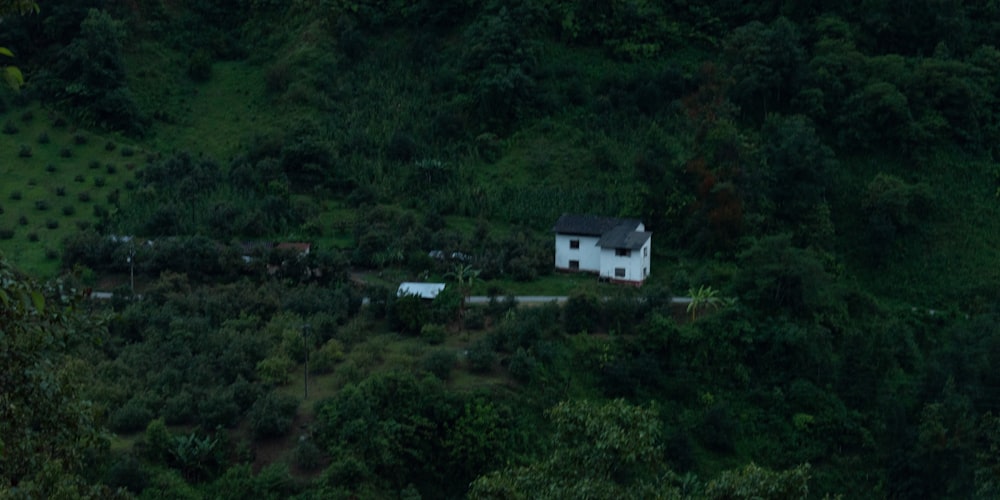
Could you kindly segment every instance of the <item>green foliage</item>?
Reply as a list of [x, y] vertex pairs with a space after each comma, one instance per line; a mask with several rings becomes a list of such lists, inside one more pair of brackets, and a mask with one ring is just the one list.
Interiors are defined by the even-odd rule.
[[470, 498], [599, 498], [655, 496], [661, 498], [679, 498], [679, 493], [667, 483], [662, 473], [662, 454], [659, 449], [660, 424], [655, 410], [632, 406], [620, 399], [603, 404], [581, 401], [563, 401], [548, 411], [548, 415], [555, 428], [554, 439], [555, 448], [549, 456], [524, 467], [508, 467], [478, 478], [471, 486]]
[[256, 366], [257, 374], [264, 383], [272, 385], [284, 385], [288, 383], [289, 377], [289, 372], [294, 366], [294, 362], [285, 355], [282, 354], [269, 357], [260, 361]]
[[739, 271], [734, 278], [734, 288], [740, 300], [763, 312], [785, 314], [802, 318], [809, 318], [824, 313], [834, 312], [842, 307], [838, 304], [838, 288], [833, 277], [825, 269], [822, 256], [812, 250], [796, 248], [792, 244], [790, 234], [762, 238], [754, 242], [751, 247], [739, 255]]
[[451, 373], [456, 363], [456, 355], [451, 349], [436, 349], [425, 356], [422, 363], [423, 369], [432, 374], [439, 379], [443, 381], [448, 381], [451, 377]]
[[42, 86], [51, 98], [75, 112], [85, 121], [101, 127], [138, 135], [142, 134], [147, 126], [146, 120], [137, 106], [127, 86], [124, 59], [122, 53], [125, 34], [123, 23], [115, 20], [104, 10], [91, 9], [81, 24], [79, 36], [61, 50], [58, 58], [42, 79]]
[[255, 438], [262, 439], [276, 437], [286, 434], [290, 429], [298, 407], [298, 401], [292, 397], [274, 392], [269, 392], [258, 399], [249, 410], [248, 415], [250, 426]]
[[442, 343], [446, 340], [447, 333], [443, 325], [427, 323], [423, 325], [420, 330], [420, 337], [432, 345], [438, 345]]
[[868, 185], [861, 205], [868, 218], [868, 231], [873, 259], [878, 263], [889, 253], [898, 238], [918, 230], [931, 214], [932, 195], [928, 186], [924, 184], [910, 184], [895, 176], [879, 173]]
[[495, 349], [494, 343], [489, 338], [480, 338], [471, 344], [467, 351], [466, 356], [470, 370], [477, 373], [487, 373], [492, 371], [498, 358]]
[[108, 443], [98, 427], [96, 410], [81, 394], [82, 375], [71, 349], [81, 343], [93, 342], [101, 337], [101, 327], [76, 308], [74, 294], [56, 285], [46, 290], [21, 276], [0, 256], [0, 332], [0, 359], [5, 367], [0, 376], [0, 450], [0, 491], [16, 487], [26, 496], [49, 497], [55, 496], [97, 498], [110, 493], [89, 485], [82, 475], [92, 459], [103, 455]]
[[[800, 114], [788, 117], [769, 115], [765, 120], [761, 133], [763, 141], [758, 194], [766, 198], [762, 201], [773, 207], [773, 215], [792, 228], [802, 224], [812, 209], [823, 201], [836, 164], [832, 150], [822, 143], [810, 121]], [[814, 227], [809, 227], [810, 234], [814, 234]], [[792, 184], [795, 188], [789, 189]]]
[[189, 77], [196, 82], [205, 82], [211, 78], [212, 70], [212, 59], [210, 54], [204, 50], [197, 50], [192, 55], [188, 62], [187, 72]]
[[329, 373], [333, 371], [336, 364], [341, 362], [345, 359], [344, 346], [338, 339], [330, 339], [318, 350], [314, 353], [310, 355], [309, 364], [310, 372], [318, 374]]
[[742, 468], [724, 472], [717, 478], [706, 484], [705, 499], [766, 499], [770, 500], [803, 499], [810, 497], [808, 484], [810, 473], [810, 466], [806, 463], [789, 470], [777, 472], [766, 469], [752, 463]]
[[314, 471], [320, 466], [323, 456], [322, 452], [312, 439], [305, 438], [301, 438], [293, 451], [293, 459], [296, 466], [303, 470], [310, 471]]
[[725, 50], [730, 66], [730, 73], [735, 81], [731, 93], [734, 101], [747, 115], [762, 119], [769, 112], [778, 110], [798, 92], [799, 76], [804, 58], [804, 53], [798, 27], [786, 18], [780, 17], [767, 26], [759, 21], [753, 21], [735, 30], [727, 40]]
[[419, 334], [427, 320], [428, 314], [427, 308], [420, 297], [412, 295], [404, 295], [394, 300], [391, 304], [389, 311], [389, 316], [393, 326], [404, 333], [415, 334]]
[[148, 407], [148, 400], [140, 397], [130, 399], [123, 407], [117, 409], [111, 414], [108, 424], [111, 429], [117, 432], [126, 433], [130, 433], [145, 428], [149, 422], [153, 419], [153, 413]]
[[[457, 417], [457, 408], [434, 377], [419, 380], [408, 374], [392, 372], [372, 376], [355, 385], [348, 385], [331, 399], [317, 404], [317, 441], [334, 458], [328, 473], [341, 477], [340, 470], [350, 465], [353, 470], [342, 479], [348, 486], [369, 474], [376, 474], [389, 488], [402, 489], [412, 482], [426, 496], [449, 496], [463, 491], [470, 477], [448, 467], [452, 462], [444, 445]], [[492, 449], [494, 454], [504, 453], [504, 449]]]
[[574, 334], [588, 332], [594, 332], [599, 330], [601, 309], [598, 297], [590, 293], [584, 292], [576, 292], [568, 298], [563, 308], [563, 328], [567, 333]]

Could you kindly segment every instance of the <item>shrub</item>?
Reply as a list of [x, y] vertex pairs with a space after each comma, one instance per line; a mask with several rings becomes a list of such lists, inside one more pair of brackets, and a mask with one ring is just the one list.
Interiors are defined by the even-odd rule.
[[121, 149], [121, 156], [126, 157], [132, 157], [135, 153], [134, 149], [132, 147], [126, 146], [122, 148]]
[[11, 228], [0, 228], [0, 240], [7, 240], [12, 239], [15, 233], [15, 230]]
[[71, 205], [67, 205], [62, 208], [62, 211], [63, 215], [67, 216], [71, 216], [75, 214], [75, 207]]
[[293, 452], [293, 460], [296, 466], [305, 471], [312, 471], [318, 469], [322, 461], [322, 452], [319, 447], [315, 444], [313, 440], [303, 436], [299, 441]]
[[135, 189], [137, 187], [136, 186], [135, 182], [131, 180], [127, 180], [125, 183], [125, 189], [130, 191]]
[[85, 231], [89, 228], [90, 228], [92, 224], [90, 221], [86, 220], [77, 220], [75, 223], [76, 227], [81, 231]]
[[55, 188], [55, 194], [60, 197], [64, 197], [66, 194], [66, 188], [61, 186]]
[[433, 345], [438, 345], [444, 342], [446, 338], [446, 331], [443, 325], [427, 323], [422, 326], [420, 332], [420, 336], [430, 344]]
[[22, 158], [29, 158], [33, 156], [32, 148], [24, 143], [19, 146], [18, 156]]
[[468, 330], [482, 330], [485, 326], [486, 317], [484, 309], [479, 307], [474, 307], [466, 309], [464, 319], [464, 327]]
[[60, 116], [55, 118], [53, 122], [53, 126], [57, 128], [63, 128], [67, 126], [68, 124], [67, 120], [63, 117]]
[[106, 182], [105, 178], [103, 177], [95, 177], [94, 180], [94, 186], [97, 187], [101, 187], [105, 186]]
[[332, 372], [336, 364], [344, 359], [343, 344], [339, 341], [335, 339], [330, 339], [313, 355], [310, 357], [309, 366], [311, 373], [328, 373]]
[[117, 146], [113, 141], [107, 141], [104, 147], [105, 150], [110, 152], [115, 150]]
[[10, 195], [10, 199], [15, 200], [21, 200], [22, 198], [22, 193], [18, 190], [14, 190], [16, 191], [12, 191]]
[[288, 382], [289, 372], [294, 365], [290, 359], [284, 356], [271, 356], [259, 362], [256, 367], [258, 375], [264, 383], [278, 385], [283, 385]]
[[79, 183], [83, 183], [85, 180], [84, 176], [80, 174], [78, 174], [74, 177], [74, 181]]
[[699, 440], [708, 448], [717, 452], [731, 452], [734, 448], [739, 426], [738, 422], [724, 403], [718, 403], [706, 410], [698, 430]]
[[96, 160], [91, 160], [88, 164], [88, 168], [91, 169], [98, 169], [100, 166], [100, 162]]
[[3, 134], [10, 135], [16, 134], [19, 132], [19, 128], [11, 121], [7, 121], [3, 126], [2, 131]]
[[425, 370], [441, 380], [446, 381], [450, 378], [452, 370], [456, 362], [456, 356], [454, 352], [449, 349], [438, 349], [428, 354], [424, 359], [422, 365]]
[[109, 418], [108, 425], [113, 431], [121, 433], [131, 433], [145, 428], [153, 418], [152, 412], [141, 402], [134, 398], [124, 405], [112, 412]]
[[395, 300], [391, 305], [389, 309], [389, 315], [393, 327], [404, 333], [420, 333], [423, 325], [427, 318], [427, 312], [421, 299], [412, 295], [405, 295]]
[[485, 338], [482, 338], [473, 343], [467, 352], [468, 363], [471, 371], [479, 373], [485, 373], [491, 371], [496, 361], [497, 357], [493, 349], [492, 342]]
[[2, 206], [0, 206], [0, 214], [3, 214], [4, 212], [4, 210]]
[[220, 426], [228, 428], [232, 428], [236, 423], [239, 415], [240, 409], [234, 399], [233, 390], [214, 390], [198, 403], [198, 412], [199, 422], [203, 428], [210, 429], [215, 428]]
[[45, 248], [45, 256], [46, 260], [52, 261], [59, 260], [61, 256], [59, 250], [52, 248]]
[[107, 164], [106, 167], [106, 172], [110, 175], [114, 175], [117, 171], [117, 167], [113, 164]]
[[34, 232], [27, 233], [27, 237], [28, 241], [32, 242], [36, 242], [40, 239], [39, 238], [38, 234]]
[[290, 428], [298, 406], [298, 402], [290, 396], [270, 392], [257, 400], [249, 410], [248, 417], [251, 429], [257, 439], [281, 436], [286, 433]]
[[46, 222], [46, 227], [49, 229], [56, 229], [59, 227], [59, 223], [57, 220], [53, 219], [48, 219]]
[[18, 221], [19, 225], [24, 226], [28, 225], [28, 220], [26, 216], [25, 215], [21, 215], [20, 217], [19, 215]]
[[72, 156], [72, 151], [68, 148], [64, 148], [66, 147], [60, 149], [59, 153], [60, 157], [67, 158], [73, 157]]
[[575, 292], [569, 296], [563, 309], [563, 325], [564, 331], [568, 334], [577, 334], [583, 332], [593, 332], [599, 328], [600, 317], [601, 313], [601, 304], [599, 299], [595, 295], [588, 293]]
[[89, 193], [90, 192], [82, 192], [78, 194], [78, 200], [81, 202], [86, 203], [91, 201], [91, 197]]
[[58, 170], [57, 169], [55, 165], [50, 163], [46, 165], [45, 170], [50, 173], [54, 173]]
[[32, 121], [34, 117], [33, 113], [31, 110], [27, 110], [22, 113], [21, 118], [22, 121], [27, 123]]
[[85, 134], [79, 133], [78, 134], [74, 134], [73, 140], [75, 145], [83, 145], [87, 143], [88, 142], [88, 138]]
[[530, 381], [534, 374], [537, 364], [536, 360], [524, 349], [519, 347], [511, 358], [508, 366], [508, 370], [512, 378], [522, 383], [526, 383]]
[[200, 48], [193, 53], [188, 62], [187, 72], [190, 78], [197, 82], [203, 82], [207, 81], [211, 78], [212, 70], [212, 59], [210, 53]]
[[161, 411], [161, 415], [165, 422], [170, 425], [185, 425], [194, 422], [194, 415], [195, 401], [193, 396], [187, 390], [183, 390], [171, 396], [165, 400]]
[[35, 203], [35, 208], [40, 211], [47, 211], [50, 207], [50, 206], [47, 200], [37, 200]]
[[104, 482], [113, 489], [124, 488], [133, 494], [137, 495], [142, 493], [147, 486], [149, 481], [148, 473], [144, 470], [140, 462], [132, 454], [125, 454], [111, 465], [105, 476]]

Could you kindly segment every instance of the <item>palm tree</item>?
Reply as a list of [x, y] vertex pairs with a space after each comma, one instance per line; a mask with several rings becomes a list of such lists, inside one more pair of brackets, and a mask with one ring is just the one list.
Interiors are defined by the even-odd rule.
[[691, 321], [694, 321], [698, 310], [708, 307], [717, 308], [724, 302], [718, 295], [718, 291], [709, 286], [702, 285], [696, 291], [693, 287], [689, 289], [688, 294], [692, 298], [686, 309], [691, 315]]
[[458, 287], [462, 297], [459, 309], [459, 319], [462, 327], [464, 330], [464, 312], [465, 304], [471, 292], [473, 285], [480, 280], [479, 276], [481, 272], [479, 269], [474, 269], [471, 265], [459, 263], [454, 266], [453, 270], [445, 274], [445, 278], [453, 279]]

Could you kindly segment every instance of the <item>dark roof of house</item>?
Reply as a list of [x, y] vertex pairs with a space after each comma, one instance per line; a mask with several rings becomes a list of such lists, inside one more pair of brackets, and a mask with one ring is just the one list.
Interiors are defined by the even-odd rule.
[[634, 250], [640, 249], [650, 238], [653, 233], [635, 231], [635, 226], [620, 225], [605, 233], [596, 244], [602, 248], [618, 248]]
[[587, 215], [563, 214], [556, 222], [553, 231], [557, 233], [590, 236], [602, 236], [606, 233], [618, 227], [624, 227], [629, 231], [634, 231], [641, 222], [637, 219], [628, 219]]

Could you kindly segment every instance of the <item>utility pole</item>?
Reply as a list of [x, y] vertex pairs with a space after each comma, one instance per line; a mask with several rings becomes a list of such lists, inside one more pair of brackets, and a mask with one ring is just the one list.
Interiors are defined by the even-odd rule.
[[306, 323], [302, 327], [302, 333], [304, 350], [305, 354], [304, 373], [304, 400], [308, 400], [308, 370], [309, 348], [307, 342], [307, 337], [309, 336], [310, 324]]
[[133, 299], [135, 298], [134, 273], [134, 262], [135, 250], [134, 241], [130, 241], [130, 245], [128, 259], [127, 258], [130, 268], [130, 281], [131, 291]]

